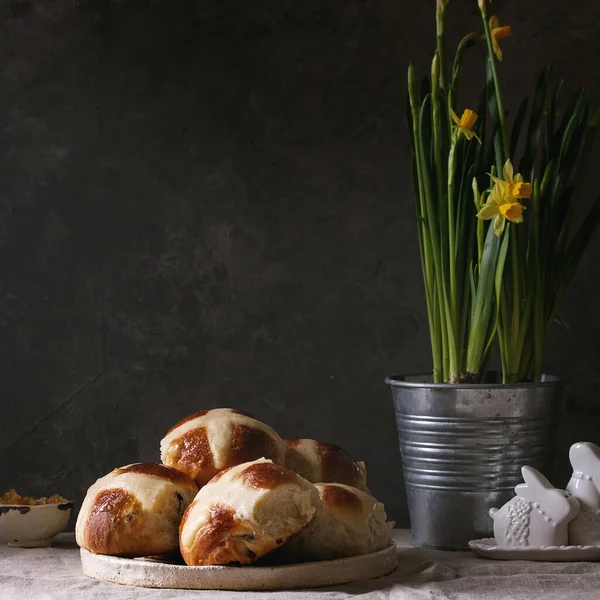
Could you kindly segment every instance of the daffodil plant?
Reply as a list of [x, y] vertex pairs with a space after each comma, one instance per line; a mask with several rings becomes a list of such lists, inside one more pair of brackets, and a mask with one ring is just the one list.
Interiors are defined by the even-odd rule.
[[[419, 236], [432, 350], [434, 382], [479, 382], [485, 371], [490, 351], [497, 339], [499, 345], [504, 382], [535, 381], [541, 377], [545, 342], [550, 324], [557, 318], [557, 306], [600, 219], [600, 197], [596, 198], [579, 228], [573, 228], [574, 213], [581, 202], [582, 190], [594, 137], [600, 122], [600, 112], [591, 118], [584, 91], [578, 91], [560, 112], [562, 80], [551, 87], [551, 68], [542, 70], [531, 104], [524, 97], [509, 129], [501, 91], [499, 64], [503, 59], [500, 41], [512, 35], [511, 26], [501, 26], [496, 16], [488, 16], [486, 0], [478, 0], [484, 33], [472, 32], [458, 44], [449, 78], [445, 62], [445, 15], [449, 0], [436, 0], [437, 45], [430, 76], [419, 84], [412, 64], [408, 72], [409, 111]], [[457, 90], [464, 51], [485, 41], [485, 82], [475, 110], [457, 106]]]

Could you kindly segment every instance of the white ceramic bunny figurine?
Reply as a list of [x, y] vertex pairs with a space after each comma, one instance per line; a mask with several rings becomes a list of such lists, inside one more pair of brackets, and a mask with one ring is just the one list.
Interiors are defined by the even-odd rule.
[[533, 547], [566, 545], [568, 541], [568, 525], [576, 516], [579, 511], [579, 501], [567, 492], [554, 488], [540, 472], [530, 466], [524, 466], [521, 471], [525, 483], [516, 486], [515, 491], [517, 495], [501, 508], [489, 510], [494, 522], [494, 534], [497, 545], [502, 547], [529, 546]]
[[566, 489], [579, 500], [581, 508], [579, 515], [569, 525], [569, 543], [573, 545], [600, 545], [600, 447], [594, 444], [586, 442], [580, 442], [571, 446], [569, 454], [570, 461], [573, 468], [573, 474]]

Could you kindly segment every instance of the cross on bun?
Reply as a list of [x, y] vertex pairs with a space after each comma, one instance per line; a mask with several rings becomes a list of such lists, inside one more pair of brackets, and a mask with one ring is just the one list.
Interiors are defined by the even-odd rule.
[[223, 469], [263, 457], [283, 465], [285, 460], [285, 443], [272, 428], [248, 415], [233, 409], [223, 408], [197, 412], [188, 416], [172, 427], [161, 441], [161, 459], [163, 463], [185, 473], [195, 480], [199, 487], [204, 485], [215, 475]]
[[179, 525], [184, 512], [198, 491], [197, 485], [186, 475], [166, 466], [153, 463], [137, 463], [118, 468], [95, 482], [88, 490], [76, 523], [76, 540], [80, 546], [94, 553], [130, 557], [164, 554], [177, 550]]
[[391, 543], [390, 531], [394, 523], [386, 523], [386, 515], [384, 505], [365, 492], [347, 485], [332, 483], [316, 483], [323, 505], [322, 509], [313, 523], [281, 549], [286, 560], [295, 562], [329, 560], [365, 554], [381, 550]]
[[339, 446], [310, 439], [286, 439], [286, 466], [296, 472], [309, 481], [313, 482], [340, 483], [367, 491], [366, 480], [366, 468], [364, 462], [357, 462]]
[[225, 469], [203, 487], [185, 513], [180, 526], [180, 550], [186, 564], [193, 566], [203, 565], [250, 564], [279, 547], [313, 521], [321, 507], [321, 501], [316, 487], [292, 471], [265, 459], [261, 459]]

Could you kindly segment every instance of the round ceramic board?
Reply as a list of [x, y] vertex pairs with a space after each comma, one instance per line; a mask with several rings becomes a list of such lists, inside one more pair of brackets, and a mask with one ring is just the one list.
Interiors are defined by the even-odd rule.
[[519, 547], [498, 547], [494, 538], [483, 538], [485, 539], [471, 540], [469, 543], [469, 548], [477, 554], [486, 558], [501, 560], [518, 560], [541, 561], [564, 562], [589, 561], [600, 561], [600, 546], [549, 546], [535, 547], [531, 546]]
[[232, 590], [277, 590], [301, 588], [312, 588], [349, 583], [355, 581], [380, 577], [393, 571], [397, 564], [397, 553], [394, 544], [374, 553], [348, 558], [326, 561], [279, 566], [203, 566], [195, 567], [145, 559], [129, 559], [90, 553], [84, 549], [80, 549], [83, 571], [88, 577], [120, 584], [156, 588]]

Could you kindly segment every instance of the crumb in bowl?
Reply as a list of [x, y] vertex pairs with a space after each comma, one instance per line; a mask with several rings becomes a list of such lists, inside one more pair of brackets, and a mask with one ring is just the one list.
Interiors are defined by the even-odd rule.
[[35, 498], [26, 496], [24, 497], [17, 493], [15, 489], [11, 489], [0, 496], [0, 504], [9, 505], [19, 505], [34, 506], [48, 504], [61, 504], [66, 503], [69, 501], [57, 493], [55, 493], [48, 497]]

